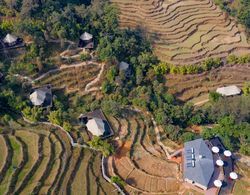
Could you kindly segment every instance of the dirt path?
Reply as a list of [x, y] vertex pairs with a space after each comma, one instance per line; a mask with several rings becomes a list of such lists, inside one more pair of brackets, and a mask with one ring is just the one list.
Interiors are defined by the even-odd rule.
[[99, 90], [101, 87], [100, 88], [96, 87], [91, 88], [91, 86], [92, 86], [97, 83], [99, 82], [104, 70], [105, 64], [103, 63], [100, 64], [101, 68], [101, 69], [99, 73], [96, 78], [87, 84], [85, 88], [85, 92], [90, 92]]
[[152, 118], [153, 124], [155, 128], [154, 127], [155, 131], [158, 145], [160, 145], [164, 152], [167, 158], [170, 159], [171, 157], [170, 153], [168, 152], [168, 148], [161, 142], [161, 138], [159, 128], [156, 123], [156, 122], [152, 116]]
[[210, 101], [208, 100], [210, 99], [206, 99], [195, 103], [194, 106], [200, 106]]

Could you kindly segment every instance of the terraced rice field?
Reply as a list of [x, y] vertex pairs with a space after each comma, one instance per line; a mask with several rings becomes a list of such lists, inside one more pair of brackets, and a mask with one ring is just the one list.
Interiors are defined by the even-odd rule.
[[249, 74], [250, 76], [250, 63], [245, 65], [228, 65], [221, 68], [209, 71], [201, 74], [193, 75], [169, 75], [171, 74], [166, 75], [167, 83], [166, 83], [170, 93], [175, 95], [181, 100], [186, 101], [194, 99], [194, 98], [199, 99], [199, 97], [203, 97], [207, 96], [208, 98], [208, 93], [215, 90], [219, 87], [230, 85], [236, 85], [240, 87], [246, 82], [250, 79]]
[[84, 92], [86, 85], [93, 80], [94, 80], [100, 71], [101, 67], [95, 64], [89, 64], [91, 65], [82, 66], [70, 67], [64, 68], [60, 70], [54, 71], [42, 78], [36, 82], [36, 85], [42, 85], [51, 84], [53, 88], [62, 89], [62, 88], [66, 89], [66, 92], [75, 92], [79, 91], [80, 92]]
[[107, 172], [109, 176], [117, 175], [126, 182], [125, 189], [129, 194], [176, 194], [184, 190], [184, 187], [179, 179], [181, 178], [180, 168], [178, 164], [167, 160], [162, 149], [150, 138], [149, 133], [152, 124], [144, 122], [150, 120], [150, 119], [145, 120], [141, 114], [134, 114], [133, 115], [116, 121], [112, 121], [113, 126], [118, 130], [120, 139], [117, 141], [118, 149], [116, 155], [110, 157], [106, 159]]
[[1, 153], [0, 162], [0, 195], [11, 194], [17, 195], [38, 194], [111, 194], [112, 191], [115, 190], [113, 186], [104, 180], [101, 173], [101, 158], [100, 154], [83, 148], [72, 148], [67, 137], [62, 131], [54, 129], [53, 130], [49, 127], [39, 125], [41, 126], [34, 126], [31, 128], [25, 128], [9, 132], [4, 132], [4, 134], [0, 134]]
[[222, 10], [214, 4], [213, 0], [137, 0], [110, 0], [120, 9], [120, 26], [123, 28], [139, 28], [146, 33], [154, 45], [155, 51], [159, 58], [165, 61], [175, 64], [191, 64], [198, 63], [208, 57], [225, 57], [229, 54], [237, 54], [241, 55], [250, 52], [250, 46], [247, 40], [246, 34], [241, 26], [238, 26], [234, 20], [226, 15]]

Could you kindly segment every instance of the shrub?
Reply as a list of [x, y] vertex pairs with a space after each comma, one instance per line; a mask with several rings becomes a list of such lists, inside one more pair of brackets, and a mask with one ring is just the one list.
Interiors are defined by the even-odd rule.
[[167, 73], [168, 71], [169, 73], [169, 65], [166, 63], [162, 62], [160, 63], [157, 65], [156, 65], [153, 67], [156, 75], [163, 75]]
[[229, 55], [226, 60], [227, 60], [227, 63], [232, 64], [238, 64], [238, 57], [232, 54], [233, 55]]
[[219, 93], [215, 92], [210, 92], [209, 95], [209, 100], [212, 102], [216, 102], [222, 97]]
[[246, 82], [245, 84], [244, 82], [244, 85], [242, 89], [244, 95], [246, 96], [250, 95], [250, 82]]
[[101, 138], [96, 136], [94, 136], [92, 140], [87, 143], [93, 148], [97, 150], [102, 152], [102, 154], [106, 157], [114, 153], [114, 147], [107, 142], [108, 141], [101, 140]]
[[91, 58], [90, 54], [86, 53], [80, 55], [80, 60], [83, 61], [87, 61], [91, 59]]
[[213, 68], [217, 68], [223, 65], [223, 63], [219, 58], [213, 59], [214, 58], [211, 58], [207, 59], [201, 63], [201, 66], [204, 71], [208, 71], [212, 69]]
[[63, 122], [63, 129], [64, 129], [69, 132], [72, 131], [73, 128], [71, 124], [67, 121], [65, 122]]
[[250, 55], [248, 54], [246, 55], [241, 56], [229, 55], [227, 58], [227, 63], [232, 64], [241, 64], [250, 63]]
[[48, 118], [51, 123], [54, 124], [62, 126], [63, 124], [63, 118], [62, 111], [60, 110], [56, 110], [58, 111], [51, 111], [49, 114]]
[[22, 115], [23, 113], [24, 117], [33, 122], [37, 122], [41, 119], [42, 113], [42, 108], [37, 107], [29, 108], [31, 107], [27, 107], [22, 110]]
[[117, 77], [117, 71], [116, 66], [115, 68], [114, 66], [110, 68], [107, 72], [106, 76], [109, 82], [114, 82], [115, 80], [116, 75]]
[[9, 123], [12, 119], [12, 118], [9, 114], [5, 114], [1, 119], [1, 122], [5, 125], [9, 125]]
[[196, 136], [195, 135], [193, 132], [186, 132], [182, 134], [180, 138], [182, 142], [186, 142], [194, 140]]
[[124, 186], [126, 183], [118, 176], [112, 176], [111, 178], [111, 182], [116, 184], [122, 187], [124, 187]]
[[179, 71], [178, 67], [174, 65], [171, 65], [170, 68], [170, 73], [173, 74], [177, 74]]
[[179, 73], [183, 75], [185, 75], [187, 73], [187, 69], [185, 65], [184, 66], [180, 66], [179, 69]]
[[108, 94], [112, 92], [113, 90], [113, 86], [110, 82], [105, 80], [102, 84], [101, 88], [103, 93]]
[[119, 117], [121, 113], [120, 111], [120, 107], [118, 103], [114, 101], [110, 100], [106, 100], [102, 101], [102, 102], [101, 106], [104, 112], [108, 115]]

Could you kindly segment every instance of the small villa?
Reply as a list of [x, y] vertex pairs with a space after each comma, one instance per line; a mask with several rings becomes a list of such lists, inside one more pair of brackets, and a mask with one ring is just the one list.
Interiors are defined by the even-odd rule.
[[199, 191], [203, 191], [207, 194], [218, 194], [218, 190], [219, 191], [224, 194], [230, 194], [233, 188], [234, 183], [237, 178], [237, 173], [234, 172], [234, 163], [231, 152], [225, 148], [218, 136], [210, 140], [197, 139], [192, 141], [186, 142], [183, 149], [183, 177], [184, 181], [188, 183], [193, 189]]
[[20, 38], [16, 37], [16, 36], [11, 34], [7, 34], [3, 40], [4, 46], [7, 47], [11, 47], [15, 46], [19, 44], [22, 44], [23, 42], [24, 41]]
[[235, 85], [233, 85], [225, 87], [217, 88], [216, 92], [222, 95], [223, 96], [227, 97], [231, 96], [240, 95], [241, 93], [241, 89], [239, 88]]
[[105, 138], [112, 136], [114, 134], [112, 129], [102, 110], [99, 109], [85, 114], [81, 114], [78, 119], [81, 125], [86, 126], [87, 131], [91, 133], [92, 136], [96, 136], [100, 137]]
[[87, 32], [85, 32], [80, 36], [79, 43], [78, 47], [86, 49], [93, 49], [94, 47], [93, 35], [92, 35]]
[[213, 174], [214, 170], [214, 165], [212, 153], [208, 147], [203, 139], [198, 139], [193, 141], [187, 142], [184, 145], [184, 180], [205, 190], [208, 188], [209, 182]]
[[35, 89], [33, 91], [30, 95], [30, 100], [34, 106], [49, 107], [53, 106], [52, 105], [52, 93], [51, 86], [49, 85], [47, 86]]

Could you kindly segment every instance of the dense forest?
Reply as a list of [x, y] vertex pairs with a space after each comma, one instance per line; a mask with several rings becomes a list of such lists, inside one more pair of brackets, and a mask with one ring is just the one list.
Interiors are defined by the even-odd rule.
[[[106, 1], [96, 0], [92, 2], [76, 0], [63, 1], [19, 0], [14, 1], [2, 0], [0, 7], [0, 15], [16, 19], [3, 20], [0, 25], [0, 37], [10, 32], [23, 37], [28, 37], [33, 41], [27, 48], [25, 55], [15, 61], [2, 57], [0, 68], [7, 76], [0, 88], [0, 108], [1, 123], [7, 125], [12, 118], [21, 113], [33, 121], [42, 120], [49, 120], [71, 129], [70, 125], [72, 113], [88, 111], [102, 107], [106, 114], [121, 117], [121, 110], [128, 106], [151, 112], [158, 124], [163, 126], [166, 137], [180, 143], [202, 136], [187, 129], [193, 125], [199, 125], [216, 124], [214, 128], [206, 128], [202, 134], [206, 139], [219, 134], [227, 147], [233, 150], [250, 155], [250, 112], [250, 97], [249, 86], [247, 86], [243, 97], [225, 98], [211, 94], [211, 100], [208, 106], [196, 110], [191, 104], [178, 101], [173, 95], [169, 94], [165, 84], [167, 81], [163, 75], [172, 70], [165, 63], [161, 63], [153, 53], [150, 43], [139, 30], [120, 30], [118, 24], [118, 10]], [[78, 96], [73, 102], [68, 102], [67, 94], [57, 99], [49, 116], [44, 116], [39, 108], [32, 108], [25, 95], [30, 87], [21, 83], [12, 75], [16, 73], [27, 75], [38, 74], [54, 66], [59, 61], [53, 61], [46, 49], [50, 40], [59, 40], [63, 43], [67, 40], [77, 40], [80, 34], [85, 31], [89, 32], [94, 35], [97, 47], [96, 52], [98, 60], [105, 62], [108, 66], [102, 86], [103, 97], [99, 99]], [[131, 64], [131, 74], [128, 78], [123, 71], [119, 72], [117, 65], [121, 60]], [[218, 60], [208, 59], [203, 65], [202, 71], [208, 71], [221, 65]], [[248, 26], [249, 22], [249, 12], [239, 11], [238, 18]], [[247, 0], [244, 1], [249, 8]], [[196, 73], [200, 72], [194, 67]], [[185, 74], [191, 73], [186, 70]]]

